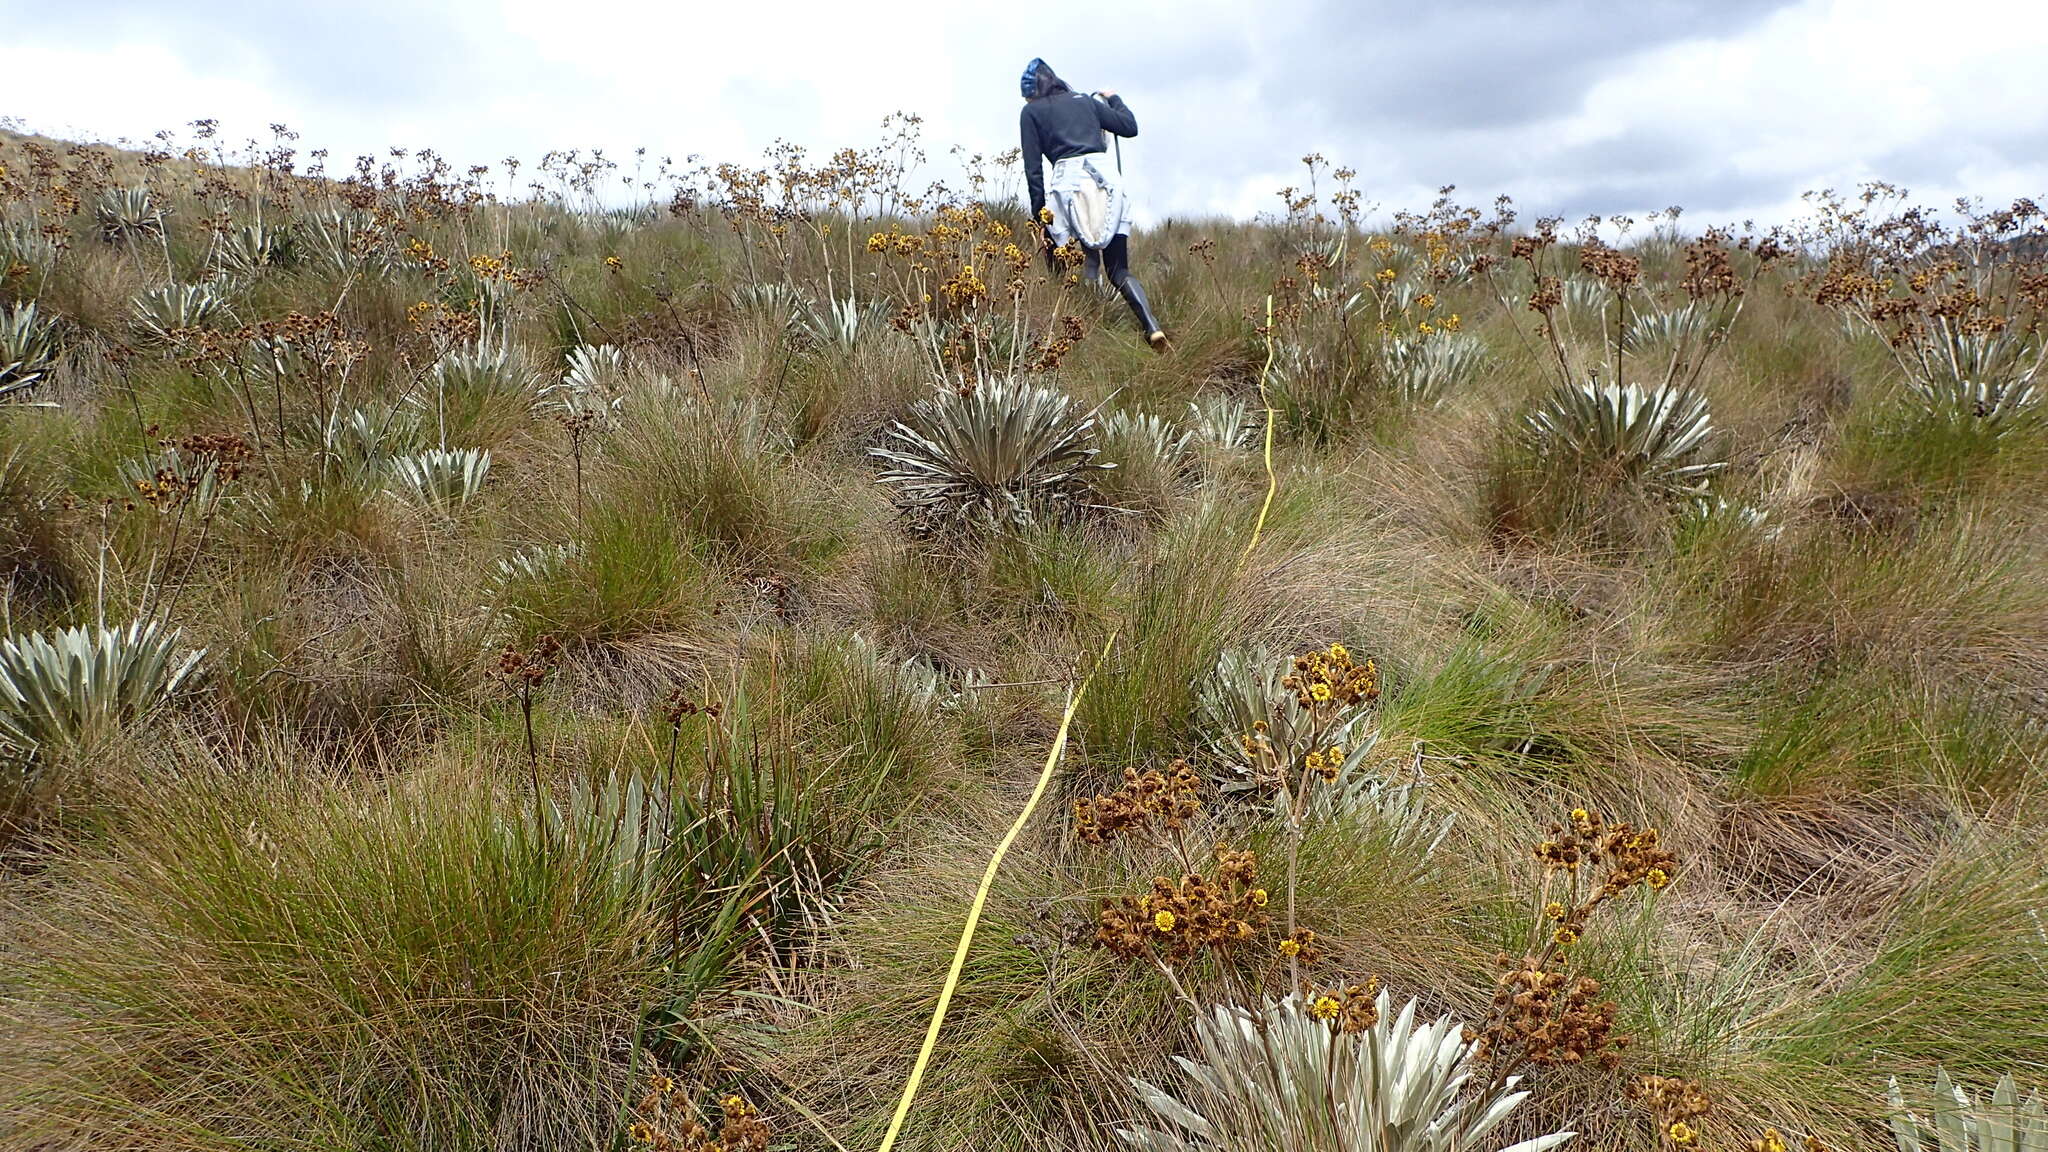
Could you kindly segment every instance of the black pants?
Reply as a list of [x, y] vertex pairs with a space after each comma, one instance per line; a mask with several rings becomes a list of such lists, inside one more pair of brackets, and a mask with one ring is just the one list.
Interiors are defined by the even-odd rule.
[[[1105, 272], [1111, 285], [1116, 288], [1132, 311], [1143, 332], [1148, 335], [1161, 330], [1140, 285], [1129, 273], [1128, 235], [1118, 233], [1103, 249], [1084, 248], [1084, 276], [1091, 282], [1098, 281]], [[1054, 262], [1049, 248], [1047, 254], [1049, 266]]]
[[1128, 235], [1119, 234], [1102, 250], [1084, 249], [1084, 275], [1091, 281], [1097, 280], [1106, 265], [1111, 284], [1119, 289], [1128, 277]]

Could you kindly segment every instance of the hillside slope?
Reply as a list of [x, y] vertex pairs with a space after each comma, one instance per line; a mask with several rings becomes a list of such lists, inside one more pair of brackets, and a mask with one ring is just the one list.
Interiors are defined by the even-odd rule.
[[1574, 1147], [1857, 1147], [1889, 1141], [1887, 1078], [1924, 1104], [1938, 1069], [1973, 1091], [2048, 1082], [2048, 873], [2038, 788], [2048, 736], [2048, 405], [2033, 388], [2048, 290], [2031, 206], [1915, 233], [1894, 201], [1824, 201], [1795, 234], [1700, 234], [1662, 218], [1599, 235], [1443, 204], [1367, 229], [1342, 194], [1263, 222], [1175, 221], [1133, 238], [1134, 264], [1173, 340], [1154, 356], [1119, 303], [1065, 263], [1049, 275], [1020, 211], [918, 186], [898, 147], [647, 176], [644, 209], [608, 209], [609, 160], [563, 153], [532, 172], [449, 172], [429, 155], [311, 177], [292, 153], [80, 154], [11, 136], [0, 151], [0, 549], [9, 645], [1, 651], [0, 1148], [864, 1148], [882, 1138], [986, 862], [1032, 789], [1072, 690], [1087, 679], [1050, 792], [997, 877], [900, 1148], [1116, 1149], [1119, 1130], [1176, 1128], [1171, 1092], [1245, 1146], [1336, 1147], [1338, 1085], [1286, 1099], [1267, 1048], [1241, 1049], [1208, 1098], [1180, 1065], [1201, 1018], [1306, 991], [1253, 1035], [1302, 1037], [1294, 1083], [1317, 1083], [1410, 999], [1472, 1027], [1470, 1094], [1520, 1073], [1533, 1095], [1471, 1149], [1575, 1130]]

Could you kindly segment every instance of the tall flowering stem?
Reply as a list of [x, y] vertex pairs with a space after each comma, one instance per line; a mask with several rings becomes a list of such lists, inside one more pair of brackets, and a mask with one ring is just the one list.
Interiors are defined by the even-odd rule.
[[[535, 691], [560, 665], [564, 652], [562, 644], [553, 635], [543, 635], [530, 651], [523, 652], [509, 645], [504, 649], [490, 674], [512, 692], [520, 707], [536, 809], [542, 802], [543, 789], [538, 762], [537, 744], [533, 722], [533, 699]], [[541, 820], [540, 825], [545, 835], [549, 824]]]
[[1278, 781], [1287, 830], [1287, 869], [1284, 954], [1288, 964], [1290, 986], [1300, 985], [1302, 933], [1297, 920], [1299, 847], [1305, 831], [1308, 795], [1312, 786], [1336, 782], [1349, 754], [1337, 736], [1349, 729], [1355, 710], [1377, 701], [1380, 691], [1377, 664], [1370, 658], [1359, 664], [1342, 643], [1297, 655], [1281, 686], [1292, 693], [1296, 720], [1285, 728], [1289, 736], [1282, 745], [1274, 743], [1272, 726], [1262, 721], [1244, 739], [1244, 747], [1254, 758], [1257, 775]]
[[1564, 970], [1572, 948], [1581, 941], [1597, 909], [1639, 887], [1656, 893], [1669, 885], [1677, 873], [1677, 858], [1662, 846], [1658, 829], [1608, 822], [1598, 811], [1574, 807], [1563, 822], [1551, 824], [1531, 854], [1545, 872], [1530, 948], [1518, 962], [1503, 953], [1493, 1006], [1484, 1028], [1473, 1033], [1478, 1055], [1493, 1062], [1496, 1084], [1527, 1066], [1590, 1063], [1615, 1068], [1630, 1037], [1613, 1033], [1617, 1005], [1600, 997], [1601, 983], [1589, 977], [1570, 978]]

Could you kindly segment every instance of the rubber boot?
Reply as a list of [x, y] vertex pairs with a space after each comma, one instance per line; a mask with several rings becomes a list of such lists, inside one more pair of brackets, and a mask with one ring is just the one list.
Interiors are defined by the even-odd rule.
[[1150, 308], [1142, 289], [1135, 278], [1126, 276], [1119, 288], [1150, 343], [1157, 350], [1164, 350], [1164, 335]]

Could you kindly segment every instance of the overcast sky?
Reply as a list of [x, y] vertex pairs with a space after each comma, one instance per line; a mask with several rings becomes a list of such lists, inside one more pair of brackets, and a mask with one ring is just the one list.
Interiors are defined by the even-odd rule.
[[1128, 99], [1142, 131], [1124, 150], [1142, 217], [1271, 211], [1311, 150], [1357, 169], [1368, 198], [1385, 208], [1422, 207], [1443, 183], [1475, 203], [1507, 191], [1530, 213], [1640, 212], [1680, 203], [1693, 223], [1787, 217], [1802, 190], [1887, 178], [1934, 202], [1971, 192], [1993, 200], [2048, 193], [2048, 8], [2038, 0], [1504, 0], [1429, 4], [1323, 0], [1036, 0], [992, 6], [956, 3], [701, 3], [641, 0], [358, 0], [346, 4], [235, 0], [0, 0], [0, 115], [52, 134], [115, 140], [214, 116], [239, 139], [280, 120], [339, 157], [393, 146], [432, 147], [465, 164], [576, 146], [747, 161], [778, 136], [818, 148], [875, 142], [881, 117], [898, 108], [923, 114], [934, 167], [951, 144], [992, 152], [1015, 146], [1019, 71], [1037, 54], [1080, 89], [1114, 88]]

